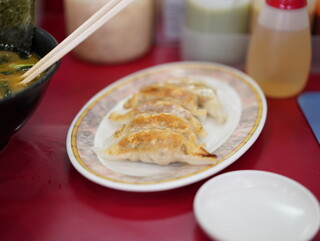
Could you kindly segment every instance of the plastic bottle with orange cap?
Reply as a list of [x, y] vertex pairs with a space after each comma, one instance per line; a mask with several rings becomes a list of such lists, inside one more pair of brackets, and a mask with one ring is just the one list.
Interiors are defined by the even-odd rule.
[[268, 97], [283, 98], [295, 96], [303, 89], [307, 81], [311, 63], [311, 39], [310, 26], [306, 0], [266, 0], [251, 38], [247, 55], [246, 68], [247, 73], [256, 80]]

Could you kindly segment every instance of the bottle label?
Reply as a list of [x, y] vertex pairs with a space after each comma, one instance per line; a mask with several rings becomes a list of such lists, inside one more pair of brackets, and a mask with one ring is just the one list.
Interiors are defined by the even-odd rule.
[[271, 7], [267, 5], [265, 5], [263, 9], [259, 18], [258, 22], [265, 27], [276, 30], [281, 31], [295, 31], [302, 30], [309, 27], [309, 19], [307, 9], [305, 8], [290, 10], [284, 10]]

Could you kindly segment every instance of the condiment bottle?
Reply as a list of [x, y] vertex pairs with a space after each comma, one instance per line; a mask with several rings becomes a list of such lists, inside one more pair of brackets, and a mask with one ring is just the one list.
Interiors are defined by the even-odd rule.
[[200, 32], [217, 34], [222, 33], [248, 33], [248, 23], [249, 13], [251, 1], [249, 0], [186, 0], [186, 25], [189, 29]]
[[[265, 0], [253, 0], [251, 10], [251, 23], [250, 25], [251, 31], [252, 33], [257, 22], [257, 20], [261, 11], [261, 9], [265, 2]], [[312, 23], [314, 17], [316, 4], [316, 0], [307, 0], [307, 4], [308, 12], [310, 19], [310, 23]]]
[[255, 79], [262, 88], [267, 97], [283, 98], [294, 96], [300, 92], [306, 84], [310, 68], [311, 60], [311, 36], [309, 22], [308, 11], [306, 5], [306, 0], [266, 0], [254, 31], [251, 38], [247, 55], [246, 70], [249, 75]]
[[[154, 19], [153, 13], [154, 9], [154, 1], [148, 0], [136, 0], [131, 3], [128, 6], [90, 36], [72, 51], [74, 55], [86, 61], [102, 64], [114, 64], [126, 62], [133, 60], [141, 56], [147, 52], [152, 44], [152, 40]], [[67, 33], [71, 33], [110, 0], [64, 0], [65, 13], [66, 17]]]
[[225, 64], [236, 65], [245, 58], [247, 46], [247, 38], [251, 0], [186, 0], [186, 14], [182, 33], [181, 50], [182, 58], [185, 60], [211, 61]]

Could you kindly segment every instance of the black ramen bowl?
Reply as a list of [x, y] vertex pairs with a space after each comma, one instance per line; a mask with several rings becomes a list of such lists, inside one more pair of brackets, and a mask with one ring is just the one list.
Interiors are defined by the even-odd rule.
[[[47, 88], [51, 78], [59, 67], [60, 61], [58, 61], [46, 70], [44, 74], [36, 81], [21, 91], [0, 100], [0, 150], [3, 149], [8, 142], [11, 136], [21, 128], [25, 124], [32, 114], [36, 109], [42, 98]], [[49, 52], [58, 44], [54, 37], [47, 32], [40, 28], [36, 27], [32, 45], [32, 51], [39, 55], [41, 57], [45, 56]]]

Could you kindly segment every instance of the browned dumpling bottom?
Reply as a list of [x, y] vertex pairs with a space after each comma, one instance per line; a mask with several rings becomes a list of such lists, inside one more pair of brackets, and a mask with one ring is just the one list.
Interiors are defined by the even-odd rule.
[[195, 165], [213, 164], [216, 160], [216, 156], [208, 152], [200, 146], [190, 141], [184, 136], [179, 133], [169, 130], [151, 129], [153, 130], [143, 130], [129, 134], [122, 138], [119, 142], [104, 150], [100, 151], [101, 157], [111, 160], [120, 160], [141, 161], [147, 163], [152, 163], [162, 165], [167, 165], [174, 162], [183, 162]]

